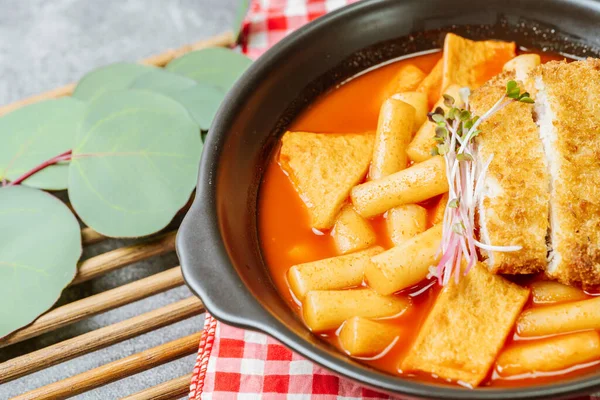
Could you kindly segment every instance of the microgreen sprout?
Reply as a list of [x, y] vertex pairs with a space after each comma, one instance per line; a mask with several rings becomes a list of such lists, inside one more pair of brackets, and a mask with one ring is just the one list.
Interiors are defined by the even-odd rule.
[[482, 132], [479, 128], [482, 123], [513, 102], [534, 103], [528, 92], [521, 92], [517, 82], [510, 80], [506, 86], [506, 91], [498, 101], [486, 112], [481, 116], [472, 115], [469, 104], [470, 90], [465, 87], [458, 92], [464, 105], [461, 109], [456, 101], [452, 96], [445, 94], [442, 101], [446, 109], [439, 107], [427, 115], [429, 120], [436, 124], [435, 133], [436, 146], [432, 150], [432, 155], [442, 155], [445, 160], [447, 177], [449, 185], [449, 198], [443, 220], [443, 234], [440, 250], [441, 258], [435, 271], [439, 283], [443, 285], [448, 284], [453, 274], [457, 283], [461, 272], [461, 265], [464, 259], [466, 267], [462, 273], [467, 274], [478, 260], [477, 247], [489, 251], [499, 251], [503, 252], [520, 250], [521, 246], [496, 246], [478, 241], [475, 236], [475, 208], [481, 199], [484, 178], [492, 159], [482, 162], [477, 162], [477, 147], [473, 139]]

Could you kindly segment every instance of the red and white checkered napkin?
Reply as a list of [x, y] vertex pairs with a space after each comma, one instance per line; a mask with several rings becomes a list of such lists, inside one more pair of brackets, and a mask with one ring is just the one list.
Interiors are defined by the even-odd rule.
[[240, 39], [242, 51], [250, 57], [255, 59], [288, 34], [305, 24], [333, 10], [358, 0], [252, 0], [244, 22]]
[[[191, 383], [189, 396], [190, 400], [229, 399], [299, 400], [310, 399], [331, 400], [390, 399], [389, 396], [372, 391], [333, 374], [294, 353], [273, 339], [263, 334], [232, 327], [216, 321], [213, 317], [207, 314], [205, 326]], [[241, 50], [252, 58], [256, 58], [289, 33], [306, 23], [332, 10], [356, 1], [352, 0], [252, 0], [240, 37]]]
[[390, 399], [389, 396], [372, 391], [335, 375], [294, 353], [273, 339], [263, 334], [236, 328], [218, 322], [211, 316], [206, 317], [205, 328], [200, 345], [197, 362], [194, 371], [189, 395], [191, 400], [227, 399], [252, 400], [256, 399], [273, 400], [283, 399], [296, 400], [314, 399], [331, 400]]

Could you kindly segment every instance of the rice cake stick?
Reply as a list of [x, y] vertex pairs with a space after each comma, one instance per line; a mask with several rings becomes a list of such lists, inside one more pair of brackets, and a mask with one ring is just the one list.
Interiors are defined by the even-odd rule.
[[400, 245], [372, 257], [365, 270], [365, 278], [370, 287], [380, 294], [388, 295], [416, 284], [425, 279], [429, 272], [429, 268], [436, 265], [441, 255], [439, 252], [442, 235], [442, 225], [439, 224], [412, 238]]
[[381, 247], [375, 246], [375, 247], [362, 251], [346, 255], [334, 257], [292, 266], [287, 272], [287, 276], [290, 287], [297, 298], [302, 300], [309, 291], [314, 290], [327, 290], [348, 288], [361, 285], [363, 281], [364, 271], [371, 257], [383, 251]]
[[[432, 152], [436, 144], [435, 139], [434, 141], [436, 124], [428, 120], [419, 128], [419, 129], [413, 139], [410, 143], [406, 151], [410, 159], [415, 162], [422, 162], [433, 157]], [[459, 94], [460, 87], [457, 85], [450, 85], [444, 92], [444, 94], [451, 96], [455, 99], [456, 103], [455, 104], [456, 107], [463, 107], [464, 105]], [[448, 109], [444, 104], [444, 100], [442, 96], [438, 101], [433, 108], [434, 110], [439, 107], [440, 107], [446, 111]]]
[[517, 322], [517, 331], [520, 336], [527, 337], [533, 337], [572, 332], [591, 329], [600, 329], [600, 296], [596, 298], [574, 302], [570, 302], [526, 310], [519, 318]]
[[399, 246], [411, 238], [425, 231], [427, 224], [427, 211], [425, 208], [415, 204], [408, 204], [406, 205], [401, 205], [388, 210], [386, 214], [386, 222], [387, 232], [390, 239], [395, 246]]
[[351, 191], [351, 199], [356, 211], [365, 218], [369, 218], [381, 214], [394, 207], [405, 204], [417, 203], [449, 191], [444, 158], [437, 156], [388, 176], [377, 180], [369, 181], [354, 187]]
[[414, 125], [416, 111], [414, 107], [401, 100], [390, 98], [385, 100], [380, 110], [373, 152], [373, 157], [369, 173], [369, 178], [373, 180], [381, 178], [406, 168], [408, 162], [408, 158], [406, 154], [406, 149], [412, 138], [412, 134]]
[[553, 281], [536, 281], [531, 284], [532, 296], [533, 302], [536, 304], [547, 304], [583, 300], [589, 298], [582, 290]]
[[513, 73], [518, 81], [524, 82], [528, 79], [529, 75], [541, 64], [541, 57], [537, 54], [522, 54], [505, 63], [503, 67], [503, 71], [506, 72]]
[[410, 299], [394, 296], [382, 296], [369, 289], [353, 289], [349, 290], [313, 291], [308, 292], [303, 305], [303, 315], [305, 323], [314, 332], [319, 332], [336, 329], [346, 320], [355, 316], [370, 318], [381, 318], [397, 316], [403, 313], [410, 305]]
[[367, 248], [375, 243], [376, 239], [376, 235], [369, 223], [354, 210], [351, 204], [349, 204], [343, 207], [337, 218], [333, 229], [330, 234], [333, 238], [338, 251], [343, 254], [354, 252]]
[[528, 373], [558, 371], [578, 364], [582, 364], [600, 358], [600, 337], [596, 331], [589, 331], [574, 334], [558, 336], [539, 341], [528, 342], [511, 347], [505, 350], [499, 357], [496, 364], [496, 370], [500, 376], [510, 376]]
[[358, 317], [353, 317], [343, 323], [342, 327], [339, 334], [339, 339], [343, 349], [352, 356], [360, 357], [377, 355], [387, 348], [401, 333], [401, 330], [398, 326], [377, 321], [373, 321], [366, 318]]
[[429, 108], [428, 104], [427, 97], [424, 93], [418, 92], [403, 92], [397, 93], [392, 96], [393, 99], [401, 100], [415, 108], [415, 124], [413, 130], [418, 129], [427, 119], [427, 115]]
[[413, 91], [417, 89], [426, 76], [426, 74], [419, 68], [412, 64], [408, 64], [401, 67], [391, 80], [383, 92], [382, 100], [383, 101], [397, 93]]

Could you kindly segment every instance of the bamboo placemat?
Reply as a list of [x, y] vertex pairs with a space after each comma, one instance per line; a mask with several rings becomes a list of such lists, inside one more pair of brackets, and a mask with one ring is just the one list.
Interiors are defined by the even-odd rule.
[[[0, 385], [13, 380], [92, 352], [175, 323], [202, 313], [204, 308], [200, 300], [192, 296], [120, 322], [87, 332], [63, 341], [0, 363]], [[41, 316], [28, 326], [0, 340], [0, 349], [50, 332], [90, 317], [183, 285], [183, 280], [180, 267], [175, 267], [139, 280], [53, 308]], [[77, 395], [155, 367], [196, 352], [200, 338], [201, 332], [191, 334], [70, 377], [30, 391], [13, 398], [20, 400], [62, 399]], [[155, 235], [140, 243], [114, 249], [80, 262], [77, 274], [71, 286], [97, 278], [120, 268], [174, 251], [177, 226], [165, 232]], [[188, 393], [191, 374], [185, 374], [125, 398], [138, 400], [177, 399]], [[227, 32], [214, 37], [144, 59], [142, 63], [162, 67], [173, 59], [191, 51], [214, 46], [230, 46], [235, 42], [233, 33]], [[1, 107], [0, 115], [38, 101], [70, 95], [76, 84], [71, 84]], [[81, 230], [84, 248], [108, 239], [87, 227]]]

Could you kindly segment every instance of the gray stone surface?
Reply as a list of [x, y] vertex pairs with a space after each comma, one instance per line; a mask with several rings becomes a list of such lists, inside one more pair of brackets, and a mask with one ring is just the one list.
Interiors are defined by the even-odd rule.
[[[127, 60], [132, 61], [227, 31], [234, 20], [236, 0], [0, 0], [0, 104], [4, 104], [75, 81], [93, 68], [113, 62]], [[22, 393], [195, 332], [201, 329], [203, 318], [198, 316], [75, 359], [0, 386], [0, 399], [6, 399]], [[120, 321], [184, 298], [191, 294], [187, 288], [181, 287], [85, 320], [55, 332], [0, 350], [0, 362], [8, 359], [91, 330]], [[195, 356], [189, 356], [78, 396], [77, 399], [116, 399], [168, 380], [191, 372]], [[66, 291], [60, 301], [65, 302], [89, 296], [175, 266], [179, 264], [174, 253], [127, 267], [98, 279], [74, 287]], [[97, 254], [131, 242], [111, 240], [86, 249], [86, 256]]]

